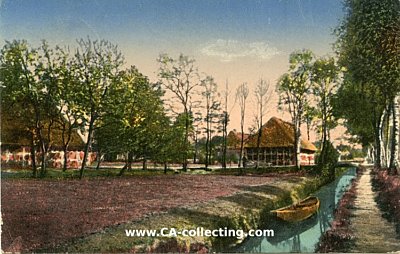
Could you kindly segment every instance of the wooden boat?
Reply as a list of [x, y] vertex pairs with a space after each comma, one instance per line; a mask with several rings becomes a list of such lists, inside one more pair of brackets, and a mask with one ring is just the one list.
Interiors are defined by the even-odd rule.
[[276, 214], [276, 218], [277, 217], [285, 221], [292, 222], [296, 222], [304, 220], [312, 216], [319, 209], [320, 203], [319, 199], [316, 197], [311, 196], [295, 204], [291, 205], [275, 210], [274, 210], [270, 212]]

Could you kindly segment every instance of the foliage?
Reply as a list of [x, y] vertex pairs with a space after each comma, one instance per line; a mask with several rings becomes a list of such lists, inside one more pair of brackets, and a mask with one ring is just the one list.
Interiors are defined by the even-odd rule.
[[[165, 116], [162, 102], [160, 98], [162, 94], [158, 84], [151, 84], [146, 76], [140, 73], [137, 68], [132, 66], [128, 69], [120, 72], [113, 86], [110, 86], [107, 97], [104, 102], [107, 106], [104, 110], [104, 114], [96, 131], [95, 139], [99, 150], [108, 153], [113, 153], [126, 154], [131, 157], [151, 158], [159, 149], [159, 140], [164, 131], [165, 121], [168, 121]], [[131, 169], [132, 158], [126, 166]]]
[[[44, 40], [39, 48], [33, 48], [25, 41], [19, 41], [6, 42], [1, 52], [0, 62], [1, 76], [1, 91], [2, 95], [1, 102], [3, 110], [7, 110], [10, 117], [21, 119], [21, 128], [18, 132], [30, 140], [31, 150], [34, 155], [36, 146], [40, 148], [40, 154], [41, 166], [40, 175], [44, 176], [46, 172], [47, 154], [52, 144], [52, 131], [54, 127], [55, 120], [59, 115], [56, 107], [58, 102], [57, 97], [58, 86], [57, 77], [57, 70], [61, 64], [63, 55], [59, 49], [52, 50]], [[33, 171], [33, 175], [36, 176], [36, 163], [35, 156], [31, 156], [34, 158], [32, 163]]]
[[290, 66], [288, 72], [281, 76], [278, 82], [277, 90], [279, 94], [279, 106], [286, 109], [291, 114], [292, 123], [294, 126], [294, 135], [295, 139], [294, 146], [296, 153], [296, 166], [300, 168], [300, 161], [299, 157], [300, 153], [300, 141], [301, 135], [300, 131], [301, 125], [304, 120], [304, 113], [309, 104], [309, 95], [311, 91], [311, 82], [310, 78], [312, 74], [312, 68], [313, 52], [307, 50], [293, 52], [290, 56], [289, 59]]
[[103, 117], [107, 107], [107, 103], [109, 96], [109, 92], [117, 83], [117, 78], [124, 63], [124, 59], [118, 47], [107, 41], [93, 41], [89, 39], [85, 40], [82, 39], [78, 41], [78, 47], [75, 53], [72, 65], [74, 83], [75, 95], [74, 99], [77, 110], [81, 112], [85, 119], [81, 123], [87, 134], [83, 160], [80, 172], [82, 178], [86, 164], [87, 156], [92, 144], [94, 131], [101, 117]]
[[[158, 63], [160, 64], [159, 72], [159, 76], [162, 85], [171, 95], [169, 103], [170, 109], [177, 115], [184, 117], [185, 123], [184, 128], [185, 126], [184, 146], [189, 148], [189, 138], [191, 126], [191, 122], [193, 115], [193, 110], [197, 107], [196, 102], [193, 97], [196, 93], [196, 89], [201, 83], [197, 69], [194, 64], [195, 60], [181, 54], [176, 60], [166, 54], [162, 54], [158, 59]], [[183, 170], [187, 171], [187, 160], [189, 156], [189, 151], [183, 150], [182, 157]]]
[[327, 141], [325, 147], [321, 152], [317, 158], [317, 164], [320, 169], [322, 169], [322, 174], [332, 180], [335, 178], [335, 168], [336, 168], [339, 157], [339, 152], [338, 152], [330, 141]]
[[219, 99], [219, 94], [217, 91], [217, 85], [214, 80], [211, 76], [207, 76], [203, 81], [202, 79], [201, 85], [203, 89], [202, 94], [205, 104], [205, 116], [204, 120], [206, 124], [204, 131], [206, 135], [205, 150], [205, 164], [206, 170], [212, 162], [211, 158], [212, 152], [211, 141], [213, 137], [213, 133], [221, 131], [220, 130], [221, 119], [224, 120], [222, 115], [220, 111], [221, 109], [221, 105]]
[[333, 112], [333, 107], [332, 100], [333, 96], [336, 92], [338, 87], [339, 71], [339, 67], [337, 66], [334, 57], [328, 58], [319, 58], [314, 61], [312, 68], [312, 86], [311, 90], [317, 103], [316, 106], [316, 113], [321, 123], [319, 127], [322, 138], [321, 137], [321, 142], [324, 148], [325, 142], [330, 138], [330, 130], [336, 127], [337, 123], [334, 117]]
[[380, 136], [382, 131], [381, 118], [386, 108], [392, 103], [394, 98], [400, 91], [400, 81], [399, 77], [400, 67], [400, 2], [395, 0], [372, 1], [345, 0], [346, 14], [336, 31], [338, 37], [336, 47], [339, 58], [339, 63], [345, 70], [343, 87], [339, 91], [336, 106], [342, 117], [346, 119], [346, 124], [352, 134], [357, 135], [363, 144], [374, 143], [377, 167], [381, 165], [381, 143]]

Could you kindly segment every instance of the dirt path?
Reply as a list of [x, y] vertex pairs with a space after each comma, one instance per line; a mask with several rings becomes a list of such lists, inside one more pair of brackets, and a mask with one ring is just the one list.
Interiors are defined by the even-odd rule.
[[355, 206], [353, 214], [354, 217], [351, 220], [351, 225], [350, 229], [354, 232], [356, 237], [355, 244], [351, 252], [373, 252], [377, 253], [386, 252], [400, 251], [400, 240], [396, 238], [395, 226], [382, 217], [382, 213], [374, 200], [375, 194], [372, 189], [371, 178], [371, 170], [367, 169], [360, 178], [357, 188], [357, 196], [355, 200]]

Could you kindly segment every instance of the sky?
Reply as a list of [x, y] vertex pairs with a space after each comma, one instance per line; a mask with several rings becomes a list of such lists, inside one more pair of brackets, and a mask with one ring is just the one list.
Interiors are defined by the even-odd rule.
[[[247, 82], [250, 88], [249, 107], [246, 117], [247, 128], [252, 124], [255, 99], [253, 92], [256, 82], [261, 78], [268, 80], [275, 87], [278, 77], [287, 71], [289, 54], [296, 50], [309, 49], [319, 56], [333, 55], [332, 48], [335, 38], [332, 33], [343, 15], [342, 0], [0, 0], [0, 47], [6, 40], [25, 39], [33, 46], [38, 46], [41, 40], [45, 39], [51, 44], [76, 46], [76, 38], [106, 39], [119, 46], [126, 59], [127, 64], [136, 66], [154, 82], [157, 78], [158, 65], [156, 60], [160, 53], [166, 53], [176, 58], [181, 53], [194, 58], [201, 72], [213, 76], [219, 85], [220, 91], [224, 90], [227, 81], [231, 93], [229, 102], [232, 116], [229, 129], [240, 128], [238, 107], [234, 105], [234, 91], [242, 82]], [[288, 115], [277, 111], [277, 95], [273, 94], [266, 119], [273, 115], [289, 120]]]

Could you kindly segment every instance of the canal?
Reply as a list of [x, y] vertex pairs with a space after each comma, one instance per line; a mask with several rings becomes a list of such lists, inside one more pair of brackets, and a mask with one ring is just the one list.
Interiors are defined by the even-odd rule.
[[245, 240], [242, 244], [238, 246], [235, 252], [251, 252], [255, 253], [264, 252], [268, 253], [285, 252], [314, 252], [322, 234], [330, 228], [330, 224], [333, 220], [334, 215], [334, 211], [344, 193], [350, 186], [351, 180], [356, 177], [356, 168], [350, 168], [333, 182], [329, 183], [313, 194], [319, 198], [321, 202], [319, 212], [312, 217], [302, 222], [296, 223], [290, 223], [284, 222], [274, 219], [271, 220], [269, 224], [261, 227], [267, 229], [273, 229], [275, 233], [274, 237], [253, 237]]

